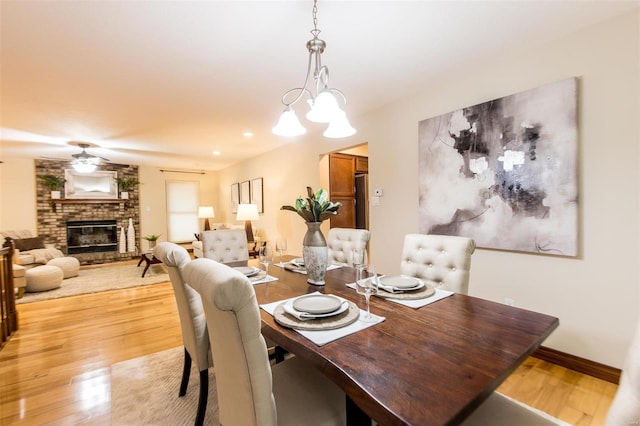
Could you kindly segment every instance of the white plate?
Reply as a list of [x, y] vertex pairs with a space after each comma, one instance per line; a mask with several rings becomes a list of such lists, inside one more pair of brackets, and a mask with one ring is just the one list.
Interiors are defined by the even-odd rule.
[[419, 288], [421, 281], [413, 277], [401, 276], [384, 276], [379, 278], [380, 283], [385, 286], [393, 287], [399, 290], [405, 290]]
[[253, 267], [234, 267], [234, 269], [240, 272], [245, 275], [245, 276], [250, 277], [257, 275], [260, 271], [260, 269]]
[[334, 316], [342, 313], [349, 309], [349, 302], [345, 300], [341, 303], [340, 307], [336, 310], [328, 313], [320, 314], [313, 314], [305, 312], [300, 312], [292, 307], [293, 301], [287, 301], [284, 306], [284, 310], [294, 316], [298, 316], [304, 319], [316, 319]]
[[342, 301], [335, 296], [329, 295], [315, 294], [313, 295], [308, 295], [299, 297], [293, 300], [292, 307], [298, 311], [313, 314], [321, 314], [332, 313], [340, 308]]
[[292, 260], [291, 259], [290, 263], [298, 267], [303, 267], [305, 266], [304, 259], [302, 258], [296, 258]]

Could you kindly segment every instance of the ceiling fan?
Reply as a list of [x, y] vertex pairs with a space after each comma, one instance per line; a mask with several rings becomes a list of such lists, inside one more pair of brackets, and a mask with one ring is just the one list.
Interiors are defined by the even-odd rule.
[[92, 155], [86, 152], [86, 148], [89, 148], [91, 145], [87, 143], [78, 142], [73, 144], [83, 149], [80, 153], [72, 154], [71, 166], [79, 173], [90, 173], [96, 170], [98, 166], [103, 161], [110, 161], [103, 157]]

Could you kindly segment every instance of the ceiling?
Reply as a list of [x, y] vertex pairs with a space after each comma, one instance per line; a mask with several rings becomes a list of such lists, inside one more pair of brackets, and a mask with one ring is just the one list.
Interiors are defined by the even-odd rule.
[[[270, 133], [282, 110], [281, 97], [286, 90], [303, 85], [307, 62], [306, 42], [312, 37], [312, 1], [1, 1], [0, 6], [0, 158], [16, 157], [69, 159], [81, 149], [69, 143], [80, 141], [95, 145], [87, 151], [118, 163], [148, 165], [180, 169], [217, 170], [294, 141]], [[621, 2], [611, 1], [337, 1], [319, 1], [317, 17], [320, 36], [327, 44], [322, 63], [330, 68], [331, 86], [342, 90], [349, 100], [345, 108], [353, 126], [357, 128], [359, 116], [417, 91], [441, 74], [468, 66], [484, 58], [505, 56], [571, 33], [595, 23], [638, 8], [638, 1]], [[321, 132], [324, 128], [300, 118], [310, 132]], [[305, 114], [301, 105], [296, 106], [299, 118]], [[249, 130], [253, 137], [242, 136]]]

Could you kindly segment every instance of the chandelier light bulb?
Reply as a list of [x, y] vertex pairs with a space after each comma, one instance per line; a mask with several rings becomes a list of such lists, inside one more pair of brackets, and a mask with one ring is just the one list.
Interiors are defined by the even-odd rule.
[[328, 138], [341, 138], [348, 137], [353, 135], [357, 132], [350, 124], [344, 112], [340, 110], [341, 114], [336, 115], [329, 124], [328, 128], [323, 132], [323, 135]]
[[306, 129], [302, 126], [295, 113], [290, 107], [286, 107], [281, 115], [277, 124], [271, 131], [275, 134], [281, 136], [289, 137], [298, 136], [306, 133]]
[[343, 112], [339, 107], [335, 97], [327, 88], [319, 93], [317, 97], [310, 103], [312, 107], [310, 111], [306, 114], [306, 118], [310, 121], [320, 123], [327, 123], [331, 122], [333, 118]]

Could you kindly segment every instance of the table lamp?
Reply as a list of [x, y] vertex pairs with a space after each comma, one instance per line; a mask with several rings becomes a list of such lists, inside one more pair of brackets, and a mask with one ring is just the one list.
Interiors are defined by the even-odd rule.
[[236, 220], [245, 220], [245, 230], [248, 242], [253, 242], [254, 240], [251, 221], [254, 220], [259, 220], [259, 216], [258, 209], [256, 204], [239, 204], [237, 213]]
[[214, 212], [214, 210], [212, 206], [200, 206], [198, 212], [198, 218], [202, 219], [203, 217], [205, 220], [204, 225], [204, 229], [205, 231], [210, 230], [209, 218], [213, 218], [215, 217]]

